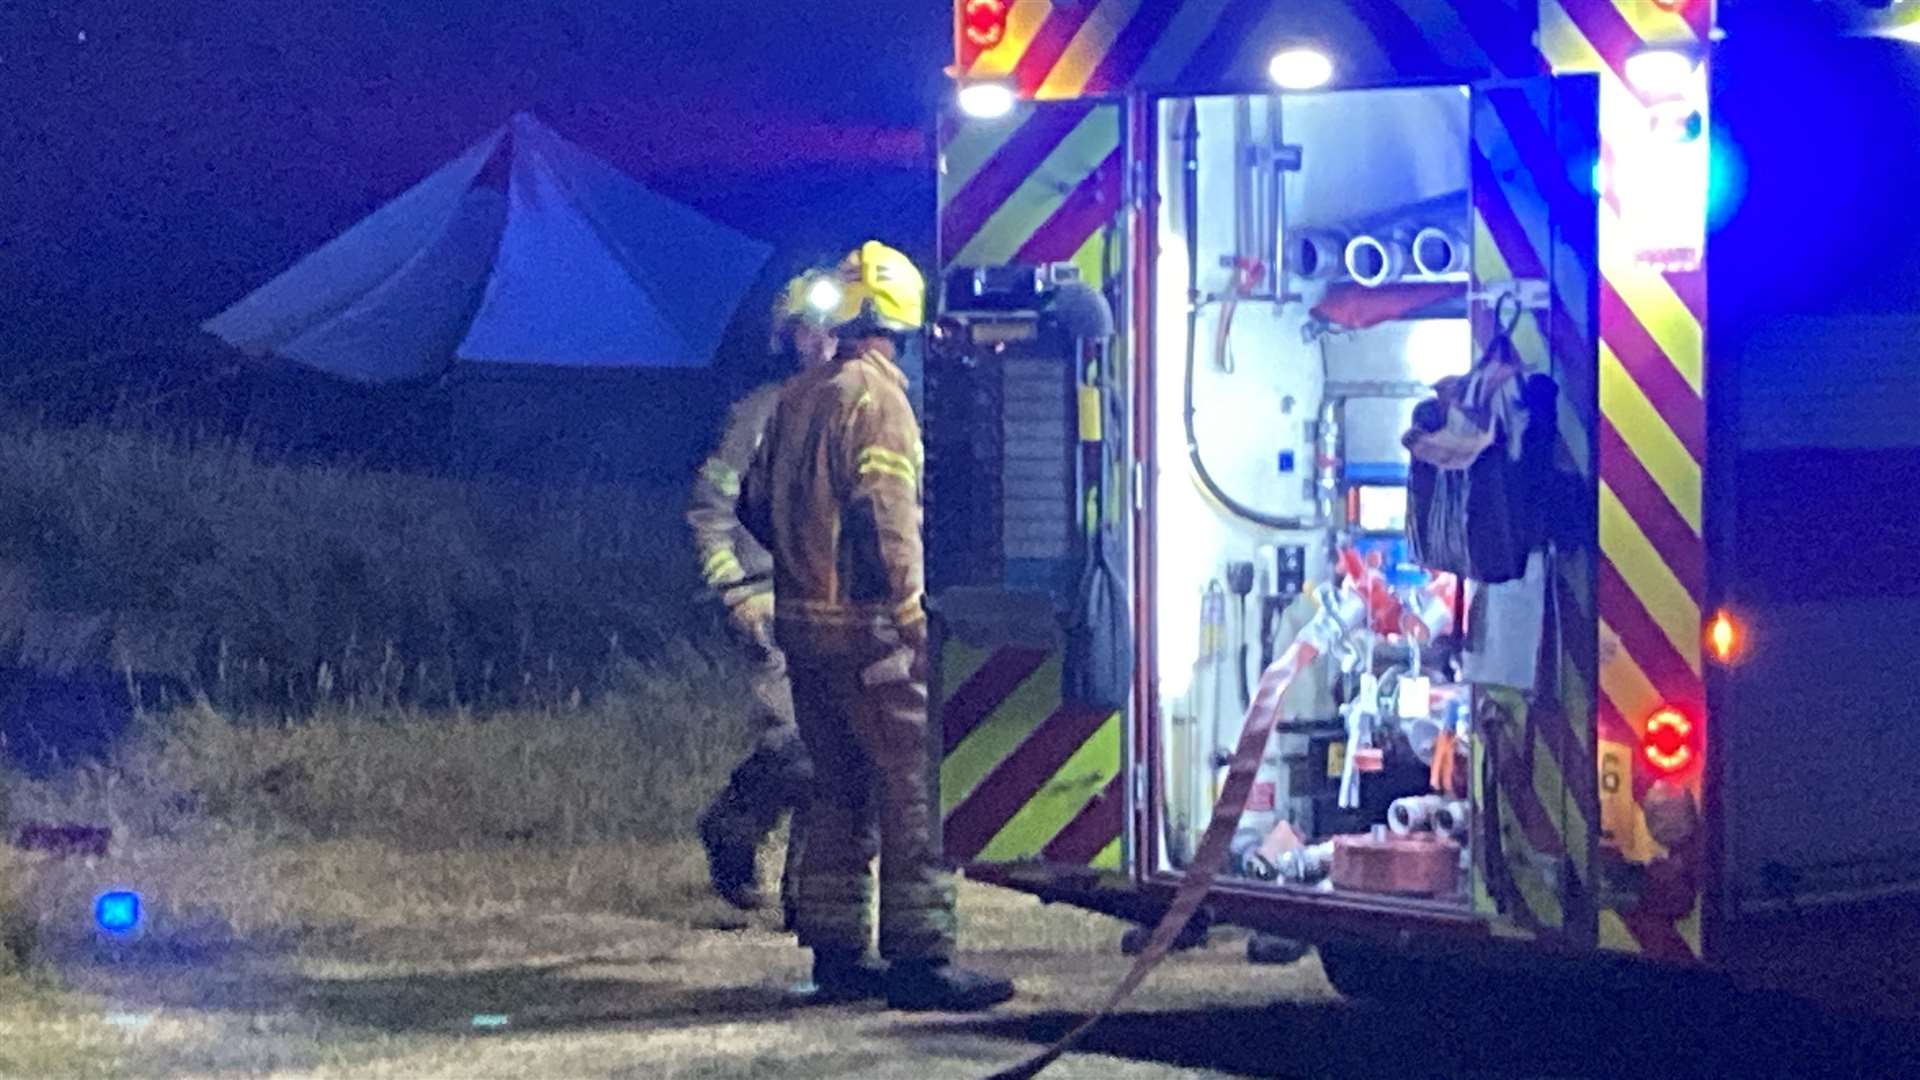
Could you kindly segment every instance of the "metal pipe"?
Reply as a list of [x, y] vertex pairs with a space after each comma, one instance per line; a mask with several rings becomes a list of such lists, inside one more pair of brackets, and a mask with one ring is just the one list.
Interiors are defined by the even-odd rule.
[[1405, 835], [1428, 828], [1437, 828], [1436, 815], [1446, 806], [1446, 800], [1440, 795], [1424, 795], [1397, 799], [1390, 804], [1388, 810], [1388, 823], [1394, 834]]
[[1340, 399], [1329, 395], [1323, 395], [1316, 420], [1316, 434], [1314, 484], [1315, 510], [1317, 521], [1324, 526], [1334, 523], [1338, 511], [1341, 463], [1343, 451], [1343, 432], [1339, 417]]
[[1452, 227], [1457, 235], [1465, 235], [1471, 219], [1468, 191], [1462, 189], [1352, 218], [1346, 221], [1329, 223], [1323, 227], [1331, 231], [1348, 235], [1406, 233], [1409, 237], [1420, 229], [1430, 226]]
[[[1411, 271], [1431, 276], [1465, 270], [1468, 246], [1457, 238], [1465, 235], [1470, 218], [1468, 195], [1463, 189], [1360, 217], [1333, 227], [1328, 231], [1348, 237], [1343, 252], [1343, 265], [1354, 280], [1371, 288], [1390, 283]], [[1422, 261], [1434, 266], [1450, 269], [1421, 269]], [[1428, 249], [1422, 253], [1422, 241]]]
[[1199, 131], [1197, 106], [1189, 103], [1186, 128], [1182, 135], [1184, 186], [1182, 204], [1189, 276], [1189, 298], [1183, 384], [1183, 424], [1189, 461], [1196, 479], [1208, 495], [1235, 516], [1272, 529], [1301, 530], [1316, 527], [1317, 522], [1265, 513], [1236, 500], [1221, 487], [1206, 466], [1199, 444], [1196, 425], [1195, 384], [1198, 346], [1197, 333], [1200, 308], [1200, 294], [1198, 286], [1199, 258]]
[[1268, 97], [1267, 104], [1269, 160], [1267, 174], [1267, 217], [1260, 235], [1272, 243], [1272, 248], [1266, 260], [1265, 292], [1277, 296], [1282, 292], [1282, 248], [1286, 231], [1284, 190], [1282, 101], [1277, 97]]
[[1469, 245], [1456, 233], [1443, 227], [1427, 226], [1414, 235], [1411, 245], [1411, 256], [1413, 264], [1418, 273], [1428, 276], [1462, 273], [1468, 269]]
[[1334, 231], [1321, 229], [1303, 229], [1292, 232], [1284, 238], [1285, 250], [1283, 254], [1290, 272], [1295, 276], [1308, 281], [1326, 281], [1345, 276], [1346, 271], [1344, 255], [1348, 238]]
[[1344, 251], [1344, 265], [1349, 276], [1360, 285], [1371, 288], [1393, 283], [1405, 275], [1410, 263], [1409, 240], [1400, 236], [1363, 234], [1350, 239]]
[[1255, 171], [1252, 134], [1251, 100], [1243, 96], [1234, 100], [1234, 133], [1232, 149], [1234, 204], [1234, 273], [1237, 284], [1240, 269], [1246, 265], [1249, 253], [1257, 249], [1253, 239], [1260, 223], [1256, 220]]
[[1422, 400], [1432, 394], [1432, 387], [1426, 383], [1415, 381], [1352, 380], [1325, 383], [1323, 392], [1327, 397], [1402, 399]]

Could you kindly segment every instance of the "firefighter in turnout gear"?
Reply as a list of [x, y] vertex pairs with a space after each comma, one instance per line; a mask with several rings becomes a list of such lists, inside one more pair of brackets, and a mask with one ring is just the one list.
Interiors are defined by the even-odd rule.
[[[756, 876], [756, 853], [784, 816], [792, 812], [786, 859], [781, 879], [781, 900], [789, 930], [794, 925], [794, 878], [805, 837], [803, 806], [813, 778], [794, 716], [785, 658], [773, 636], [774, 602], [771, 555], [741, 525], [738, 510], [742, 478], [762, 440], [779, 396], [779, 382], [759, 387], [730, 409], [716, 445], [695, 477], [687, 516], [706, 585], [728, 608], [730, 624], [750, 663], [749, 683], [758, 732], [753, 750], [733, 771], [727, 785], [702, 816], [698, 825], [715, 891], [734, 906], [752, 910], [763, 903]], [[792, 279], [775, 302], [770, 350], [802, 370], [824, 364], [834, 355], [835, 341], [823, 324], [841, 290], [827, 275], [808, 273]]]
[[[990, 1007], [1013, 995], [1010, 981], [957, 968], [950, 962], [956, 931], [954, 882], [943, 864], [927, 706], [920, 433], [906, 394], [907, 380], [895, 363], [899, 336], [923, 326], [925, 282], [906, 256], [871, 241], [847, 256], [839, 269], [840, 297], [828, 325], [840, 340], [836, 360], [787, 382], [746, 483], [742, 517], [773, 555], [777, 640], [788, 656], [798, 723], [814, 766], [808, 841], [800, 866], [797, 929], [801, 944], [812, 950], [816, 1001], [844, 1001], [883, 996], [896, 1009], [972, 1010]], [[874, 856], [879, 858], [879, 964], [872, 961]]]

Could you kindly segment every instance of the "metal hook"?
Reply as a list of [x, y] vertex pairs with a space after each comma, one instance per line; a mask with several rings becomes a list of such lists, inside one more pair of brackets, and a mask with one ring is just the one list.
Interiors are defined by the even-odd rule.
[[[1517, 327], [1525, 311], [1525, 306], [1517, 289], [1501, 291], [1494, 308], [1494, 321], [1496, 332], [1499, 337], [1509, 337]], [[1506, 314], [1509, 304], [1511, 304], [1511, 315]]]

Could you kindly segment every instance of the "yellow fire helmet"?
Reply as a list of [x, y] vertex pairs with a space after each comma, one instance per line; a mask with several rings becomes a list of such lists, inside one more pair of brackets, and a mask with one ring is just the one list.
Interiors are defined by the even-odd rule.
[[847, 255], [838, 268], [838, 283], [845, 291], [826, 323], [832, 328], [853, 330], [872, 329], [888, 333], [900, 333], [919, 329], [924, 324], [926, 283], [921, 273], [904, 254], [877, 241], [868, 241]]
[[790, 279], [776, 298], [771, 315], [770, 351], [779, 352], [786, 346], [790, 325], [797, 320], [824, 326], [843, 301], [845, 291], [834, 272], [810, 269]]

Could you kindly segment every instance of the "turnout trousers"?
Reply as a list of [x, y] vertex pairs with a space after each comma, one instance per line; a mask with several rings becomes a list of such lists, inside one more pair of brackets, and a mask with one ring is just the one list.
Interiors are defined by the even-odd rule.
[[795, 720], [787, 657], [772, 641], [766, 630], [743, 642], [750, 664], [748, 679], [757, 734], [751, 751], [732, 771], [727, 784], [702, 816], [720, 834], [749, 852], [758, 849], [777, 827], [783, 815], [792, 814], [780, 887], [783, 905], [791, 909], [795, 901], [797, 874], [806, 836], [806, 803], [813, 781], [811, 765]]
[[789, 650], [797, 722], [814, 767], [814, 785], [808, 805], [808, 839], [800, 867], [796, 929], [802, 946], [818, 951], [866, 952], [873, 942], [873, 859], [879, 858], [879, 953], [885, 960], [943, 960], [952, 954], [956, 927], [954, 882], [943, 865], [925, 682], [909, 676], [908, 651], [878, 644], [825, 654]]

